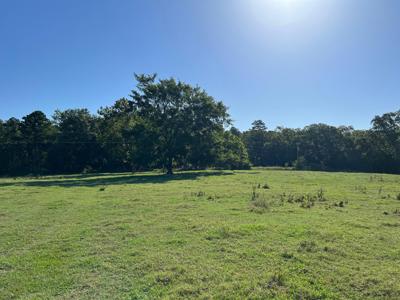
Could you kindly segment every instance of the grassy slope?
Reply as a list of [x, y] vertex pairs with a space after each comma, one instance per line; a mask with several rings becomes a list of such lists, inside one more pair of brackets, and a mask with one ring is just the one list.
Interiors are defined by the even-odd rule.
[[[300, 172], [255, 169], [251, 171], [182, 173], [169, 177], [153, 173], [132, 175], [122, 174], [73, 177], [50, 177], [43, 179], [0, 179], [0, 298], [44, 299], [49, 298], [67, 299], [72, 298], [108, 299], [113, 298], [136, 299], [163, 297], [168, 298], [272, 298], [335, 299], [400, 298], [400, 215], [393, 214], [400, 206], [396, 196], [400, 191], [400, 176], [338, 173]], [[280, 195], [314, 193], [320, 188], [324, 188], [327, 202], [318, 202], [310, 209], [300, 208], [298, 203], [279, 205]], [[253, 185], [268, 183], [271, 189], [257, 191], [272, 203], [268, 212], [258, 213], [251, 211], [249, 201]], [[348, 201], [344, 208], [333, 206], [340, 201]]]

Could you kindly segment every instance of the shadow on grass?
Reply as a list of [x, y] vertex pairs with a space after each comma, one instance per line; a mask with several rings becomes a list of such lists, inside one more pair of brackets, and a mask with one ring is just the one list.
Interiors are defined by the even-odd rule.
[[40, 180], [36, 179], [30, 180], [11, 182], [6, 182], [0, 183], [0, 187], [13, 186], [23, 186], [46, 187], [51, 187], [55, 186], [64, 187], [91, 187], [111, 185], [136, 184], [160, 184], [172, 181], [187, 180], [193, 180], [201, 177], [233, 175], [235, 173], [220, 171], [211, 171], [205, 172], [184, 172], [171, 175], [151, 173], [145, 174], [140, 174], [124, 175], [120, 173], [116, 174], [92, 174], [84, 177], [77, 175], [74, 177], [67, 177], [63, 176], [55, 180], [53, 178]]

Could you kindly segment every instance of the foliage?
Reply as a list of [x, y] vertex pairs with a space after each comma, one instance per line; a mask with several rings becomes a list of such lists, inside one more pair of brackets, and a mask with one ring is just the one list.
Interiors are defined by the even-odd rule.
[[171, 175], [173, 168], [191, 170], [212, 168], [227, 169], [248, 169], [252, 166], [270, 166], [293, 167], [299, 170], [348, 171], [400, 173], [400, 111], [375, 116], [370, 130], [357, 130], [344, 126], [336, 127], [323, 124], [312, 124], [300, 130], [280, 127], [270, 131], [262, 120], [254, 121], [250, 130], [243, 132], [232, 126], [226, 106], [209, 95], [202, 89], [174, 79], [157, 79], [157, 75], [136, 75], [137, 84], [129, 98], [121, 98], [109, 107], [100, 108], [97, 114], [93, 115], [86, 109], [71, 109], [56, 112], [50, 121], [43, 112], [36, 111], [19, 120], [14, 118], [0, 122], [0, 175], [14, 175], [95, 172], [118, 172], [163, 169]]
[[301, 129], [290, 129], [279, 127], [273, 131], [268, 131], [261, 121], [256, 121], [251, 129], [242, 133], [242, 138], [248, 150], [251, 163], [256, 166], [292, 166], [297, 169], [310, 170], [335, 170], [396, 173], [400, 173], [400, 112], [390, 113], [375, 117], [372, 122], [373, 127], [369, 130], [355, 130], [351, 127], [340, 126], [336, 127], [323, 124], [314, 124]]
[[[174, 78], [156, 81], [156, 76], [135, 75], [138, 82], [137, 89], [132, 91], [132, 104], [133, 112], [143, 119], [149, 122], [151, 129], [155, 131], [157, 136], [157, 142], [154, 151], [161, 165], [166, 169], [168, 174], [172, 174], [173, 164], [181, 161], [185, 161], [190, 150], [195, 151], [196, 147], [202, 149], [205, 141], [212, 141], [217, 131], [223, 131], [223, 126], [229, 124], [229, 116], [226, 108], [221, 102], [217, 102], [204, 91], [198, 87], [194, 87], [179, 81], [178, 83]], [[209, 154], [206, 158], [198, 158], [205, 166], [211, 162], [206, 160], [211, 158]]]
[[136, 75], [137, 84], [129, 99], [121, 98], [111, 107], [100, 108], [97, 115], [91, 115], [87, 109], [70, 109], [63, 111], [56, 111], [51, 122], [43, 112], [37, 111], [25, 117], [20, 121], [14, 118], [0, 124], [0, 150], [1, 158], [0, 175], [13, 174], [74, 173], [92, 171], [133, 171], [163, 168], [171, 175], [173, 167], [185, 169], [204, 169], [208, 167], [239, 169], [250, 167], [247, 151], [240, 137], [226, 130], [230, 123], [229, 113], [223, 103], [215, 100], [199, 87], [194, 87], [172, 78], [157, 81], [156, 75]]

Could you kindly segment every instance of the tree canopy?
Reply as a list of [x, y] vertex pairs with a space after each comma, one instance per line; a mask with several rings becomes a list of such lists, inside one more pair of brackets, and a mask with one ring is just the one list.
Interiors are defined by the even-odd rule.
[[156, 75], [136, 75], [136, 85], [128, 97], [117, 100], [112, 106], [100, 108], [95, 115], [84, 109], [57, 110], [50, 119], [42, 111], [36, 111], [20, 119], [0, 120], [0, 175], [94, 172], [135, 171], [139, 170], [162, 169], [171, 175], [174, 168], [183, 169], [221, 168], [228, 169], [246, 169], [252, 166], [282, 166], [315, 170], [337, 170], [400, 173], [400, 110], [374, 117], [369, 130], [357, 130], [344, 126], [336, 127], [323, 124], [312, 124], [302, 129], [278, 128], [270, 130], [262, 119], [254, 121], [249, 130], [242, 132], [233, 126], [227, 108], [221, 101], [216, 100], [201, 88], [171, 78], [159, 80]]

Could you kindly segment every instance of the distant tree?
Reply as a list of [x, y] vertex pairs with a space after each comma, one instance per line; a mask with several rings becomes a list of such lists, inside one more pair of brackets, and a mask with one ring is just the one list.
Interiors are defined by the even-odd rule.
[[240, 137], [237, 136], [228, 131], [222, 134], [219, 147], [222, 148], [218, 152], [217, 166], [224, 169], [249, 169], [251, 166], [249, 159], [247, 150], [245, 146]]
[[379, 166], [384, 170], [389, 170], [393, 172], [400, 170], [400, 110], [398, 111], [384, 114], [381, 116], [376, 116], [372, 121], [373, 126], [371, 132], [375, 150], [377, 150], [376, 157], [379, 158]]
[[270, 131], [262, 120], [253, 121], [251, 129], [243, 132], [232, 126], [227, 109], [221, 102], [216, 101], [203, 90], [174, 79], [157, 80], [156, 75], [136, 75], [137, 85], [130, 97], [117, 100], [112, 106], [99, 109], [97, 115], [93, 115], [86, 109], [71, 109], [56, 112], [51, 122], [43, 112], [36, 111], [19, 120], [15, 118], [0, 122], [0, 175], [80, 172], [89, 170], [110, 172], [114, 171], [147, 170], [163, 168], [171, 175], [173, 167], [185, 169], [200, 169], [211, 167], [234, 169], [245, 169], [251, 165], [260, 166], [291, 166], [302, 169], [329, 170], [347, 170], [373, 172], [400, 173], [400, 111], [386, 113], [373, 119], [369, 130], [355, 130], [351, 127], [343, 126], [336, 127], [323, 124], [313, 124], [300, 129], [279, 127]]
[[85, 168], [94, 169], [99, 165], [96, 163], [96, 159], [99, 152], [95, 130], [95, 117], [91, 115], [87, 109], [67, 109], [69, 110], [61, 111], [57, 110], [54, 115], [53, 118], [58, 131], [56, 143], [51, 152], [51, 158], [54, 168], [60, 171], [69, 173], [74, 172], [82, 172]]
[[42, 111], [36, 111], [24, 117], [21, 126], [21, 131], [23, 143], [25, 144], [27, 156], [26, 159], [27, 159], [26, 163], [31, 173], [38, 174], [46, 170], [45, 169], [47, 161], [47, 156], [49, 148], [54, 137], [55, 131], [50, 120], [46, 116]]
[[264, 150], [265, 152], [263, 162], [264, 160], [264, 164], [272, 166], [288, 166], [292, 165], [295, 160], [297, 160], [299, 140], [299, 130], [292, 129], [279, 127], [274, 131], [269, 131], [266, 136], [266, 141], [264, 145]]
[[99, 127], [100, 125], [99, 140], [102, 144], [104, 152], [104, 160], [107, 169], [120, 170], [141, 170], [150, 168], [156, 166], [154, 150], [158, 138], [155, 134], [150, 121], [144, 118], [140, 117], [134, 108], [133, 101], [123, 98], [115, 102], [113, 106], [100, 109], [99, 112], [100, 118]]
[[229, 130], [230, 133], [235, 136], [240, 137], [242, 136], [242, 134], [240, 130], [235, 127], [232, 126]]
[[5, 136], [5, 126], [3, 120], [0, 119], [0, 175], [6, 173], [8, 168], [8, 163], [6, 159], [7, 152], [7, 148]]
[[259, 131], [263, 132], [267, 131], [267, 128], [265, 123], [261, 120], [257, 120], [252, 123], [252, 127], [251, 130], [254, 131]]
[[1, 163], [2, 167], [0, 168], [3, 174], [11, 175], [26, 172], [24, 163], [25, 161], [26, 153], [25, 144], [21, 144], [23, 140], [21, 132], [21, 122], [15, 118], [11, 118], [3, 123], [2, 127], [1, 148]]
[[266, 166], [266, 156], [265, 145], [267, 141], [267, 128], [264, 122], [260, 120], [257, 120], [252, 123], [252, 128], [248, 131], [243, 134], [243, 139], [246, 146], [248, 150], [249, 157], [252, 164], [258, 166]]
[[229, 116], [227, 112], [227, 108], [221, 102], [217, 102], [203, 90], [198, 87], [194, 87], [174, 79], [169, 79], [156, 81], [156, 75], [136, 75], [136, 79], [138, 83], [136, 89], [132, 91], [132, 99], [134, 111], [141, 118], [147, 121], [151, 129], [158, 137], [155, 147], [155, 152], [162, 166], [166, 169], [168, 174], [172, 174], [174, 163], [183, 162], [188, 154], [188, 149], [193, 145], [201, 143], [200, 140], [214, 137], [214, 132], [220, 130], [229, 123]]
[[308, 166], [312, 169], [326, 170], [333, 169], [340, 169], [344, 166], [346, 161], [344, 153], [345, 145], [343, 137], [340, 131], [335, 127], [323, 124], [315, 124], [305, 127], [301, 134], [300, 149], [300, 154], [305, 160]]

